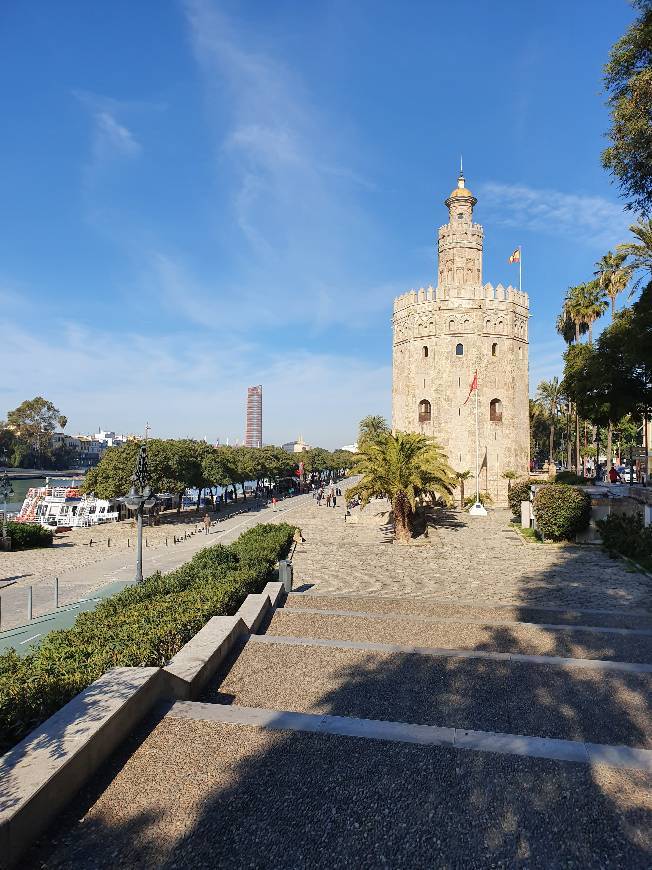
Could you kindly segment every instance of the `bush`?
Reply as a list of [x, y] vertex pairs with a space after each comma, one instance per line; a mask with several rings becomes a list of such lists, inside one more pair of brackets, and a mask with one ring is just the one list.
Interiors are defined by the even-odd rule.
[[606, 519], [597, 521], [597, 525], [600, 531], [605, 549], [611, 554], [618, 553], [647, 564], [652, 558], [652, 526], [645, 528], [642, 514], [638, 513], [634, 514], [611, 514]]
[[586, 478], [579, 476], [573, 472], [569, 471], [562, 471], [557, 474], [555, 478], [555, 483], [570, 485], [585, 485], [589, 482]]
[[11, 540], [12, 549], [19, 550], [48, 547], [52, 545], [53, 539], [53, 531], [45, 528], [39, 524], [7, 522], [7, 531], [8, 535]]
[[590, 520], [591, 503], [590, 498], [583, 490], [563, 484], [547, 484], [537, 489], [534, 501], [534, 508], [537, 530], [546, 538], [554, 541], [567, 540], [573, 540], [576, 534], [587, 528]]
[[295, 528], [287, 524], [269, 525], [261, 524], [244, 533], [230, 546], [217, 545], [203, 549], [188, 563], [166, 575], [156, 574], [143, 582], [99, 603], [95, 610], [80, 614], [71, 628], [48, 634], [39, 648], [21, 658], [12, 650], [0, 656], [0, 752], [4, 752], [109, 669], [120, 666], [163, 666], [213, 616], [235, 612], [247, 594], [260, 591], [271, 576], [276, 561], [289, 553]]
[[541, 482], [535, 478], [526, 478], [517, 481], [511, 485], [508, 498], [510, 508], [515, 519], [520, 520], [521, 516], [521, 502], [529, 500], [530, 496], [530, 488], [533, 483]]

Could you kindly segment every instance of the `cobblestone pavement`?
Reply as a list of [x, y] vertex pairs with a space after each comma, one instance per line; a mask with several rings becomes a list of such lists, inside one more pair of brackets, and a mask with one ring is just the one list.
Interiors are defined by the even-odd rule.
[[307, 591], [322, 595], [426, 596], [473, 602], [482, 601], [591, 609], [630, 607], [652, 611], [652, 578], [634, 571], [626, 562], [610, 559], [599, 547], [527, 543], [510, 526], [509, 510], [495, 509], [485, 518], [474, 518], [457, 511], [438, 511], [436, 523], [422, 544], [404, 545], [394, 543], [377, 526], [345, 522], [343, 507], [328, 508], [309, 501], [301, 515], [302, 529], [306, 542], [298, 546], [293, 558], [295, 588], [311, 586]]

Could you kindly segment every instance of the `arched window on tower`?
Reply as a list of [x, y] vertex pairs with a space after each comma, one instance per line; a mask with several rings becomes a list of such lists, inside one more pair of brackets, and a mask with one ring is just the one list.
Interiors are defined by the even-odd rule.
[[463, 220], [464, 216], [461, 212], [457, 214], [457, 219], [459, 220]]
[[419, 423], [430, 422], [431, 418], [431, 405], [429, 401], [424, 399], [419, 403], [418, 410], [418, 417]]
[[457, 356], [463, 356], [464, 352], [464, 348], [462, 343], [458, 343], [455, 348], [455, 352]]
[[429, 355], [429, 351], [428, 346], [423, 346], [422, 350], [422, 354], [423, 358], [427, 358]]
[[502, 404], [501, 399], [495, 398], [490, 401], [490, 421], [495, 422], [502, 422]]
[[498, 343], [494, 342], [491, 347], [491, 355], [495, 358], [498, 354]]

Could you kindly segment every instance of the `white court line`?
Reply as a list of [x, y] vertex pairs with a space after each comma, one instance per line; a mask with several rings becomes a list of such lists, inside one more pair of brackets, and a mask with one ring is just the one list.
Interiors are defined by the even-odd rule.
[[21, 645], [23, 645], [41, 636], [41, 632], [27, 639], [18, 643]]

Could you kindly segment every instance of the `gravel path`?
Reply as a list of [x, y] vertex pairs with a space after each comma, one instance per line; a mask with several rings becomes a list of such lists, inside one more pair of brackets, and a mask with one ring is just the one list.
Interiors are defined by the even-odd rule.
[[80, 802], [75, 809], [82, 822], [65, 832], [43, 852], [32, 856], [31, 867], [84, 870], [124, 868], [234, 868], [426, 868], [559, 868], [649, 868], [652, 851], [652, 776], [640, 772], [515, 757], [323, 735], [263, 731], [256, 728], [165, 718], [131, 756], [118, 756], [106, 778], [114, 777], [96, 801], [87, 792], [88, 811]]
[[272, 635], [366, 641], [448, 649], [468, 649], [531, 655], [552, 655], [568, 658], [599, 659], [646, 663], [652, 662], [652, 637], [614, 635], [581, 629], [550, 630], [536, 626], [496, 626], [455, 623], [437, 623], [389, 619], [295, 613], [287, 613], [282, 609], [275, 613], [267, 632]]
[[205, 701], [238, 705], [423, 724], [652, 748], [652, 723], [650, 717], [652, 694], [652, 675], [592, 671], [579, 668], [560, 669], [552, 666], [464, 659], [437, 659], [416, 655], [248, 643], [227, 674], [204, 695]]

